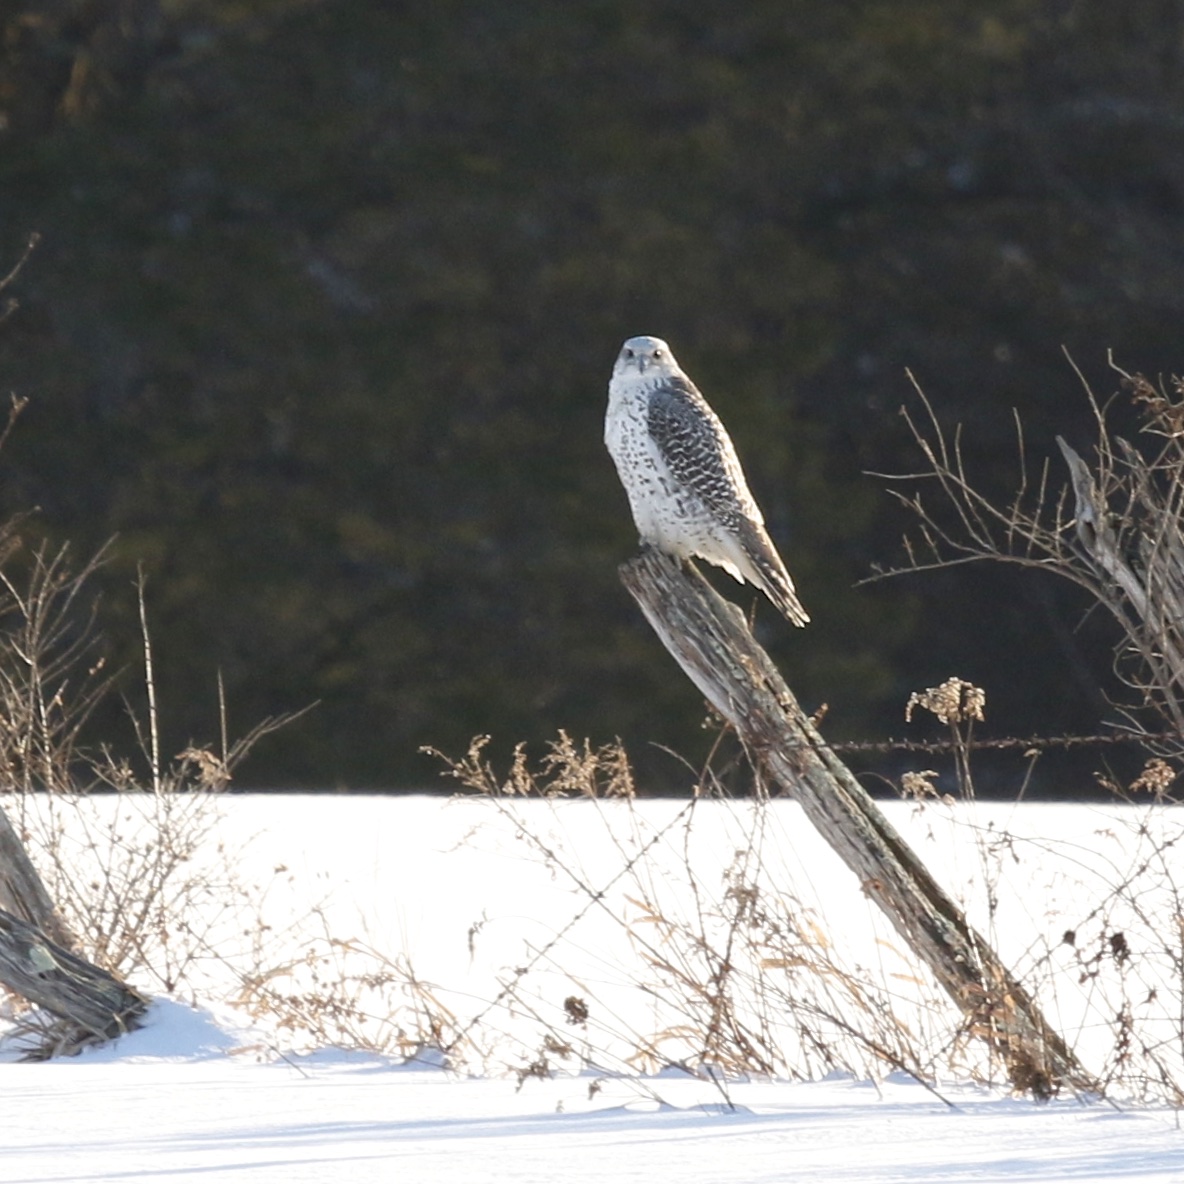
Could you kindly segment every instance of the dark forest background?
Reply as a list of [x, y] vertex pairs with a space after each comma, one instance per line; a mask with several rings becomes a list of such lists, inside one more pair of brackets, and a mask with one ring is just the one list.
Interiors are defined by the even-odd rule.
[[[327, 0], [7, 0], [0, 8], [0, 271], [16, 262], [31, 231], [43, 239], [10, 290], [21, 306], [0, 328], [0, 386], [31, 401], [0, 462], [0, 513], [39, 507], [25, 534], [71, 543], [80, 557], [117, 536], [100, 581], [103, 627], [133, 702], [137, 692], [136, 564], [145, 565], [166, 748], [217, 737], [217, 671], [225, 681], [232, 731], [318, 699], [317, 709], [258, 748], [241, 780], [257, 787], [423, 787], [438, 771], [419, 745], [461, 752], [476, 731], [539, 747], [559, 727], [601, 743], [619, 735], [646, 766], [649, 788], [682, 788], [689, 775], [659, 744], [699, 761], [712, 743], [701, 704], [616, 580], [636, 537], [601, 435], [607, 378], [623, 337], [663, 335], [727, 423], [814, 624], [799, 633], [759, 602], [759, 631], [809, 710], [825, 702], [832, 739], [901, 735], [907, 694], [956, 674], [985, 687], [991, 734], [1094, 730], [1105, 717], [1112, 635], [1056, 582], [975, 566], [856, 587], [875, 565], [899, 560], [904, 519], [872, 471], [910, 471], [919, 463], [897, 409], [912, 398], [909, 367], [948, 423], [963, 422], [968, 460], [987, 487], [1005, 494], [1018, 479], [1012, 407], [1020, 411], [1033, 457], [1052, 455], [1055, 432], [1089, 449], [1090, 407], [1062, 346], [1103, 397], [1118, 388], [1107, 358], [1152, 375], [1180, 370], [1184, 261], [1184, 4], [1162, 0], [1110, 5], [1067, 0], [727, 3]], [[117, 703], [94, 726], [127, 729]], [[747, 608], [754, 596], [725, 579], [719, 587]]]

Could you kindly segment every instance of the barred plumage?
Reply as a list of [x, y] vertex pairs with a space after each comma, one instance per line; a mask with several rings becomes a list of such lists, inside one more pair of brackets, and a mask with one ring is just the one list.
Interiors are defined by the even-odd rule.
[[763, 517], [750, 492], [736, 453], [723, 425], [661, 339], [642, 336], [624, 342], [610, 382], [605, 439], [627, 493], [641, 540], [681, 558], [700, 557], [759, 587], [788, 620], [801, 627], [810, 620], [796, 596], [793, 583], [765, 528]]

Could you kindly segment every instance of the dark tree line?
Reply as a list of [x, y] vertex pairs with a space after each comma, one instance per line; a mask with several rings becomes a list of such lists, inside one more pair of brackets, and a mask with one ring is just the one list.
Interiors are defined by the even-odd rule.
[[[634, 533], [600, 436], [608, 372], [622, 337], [643, 332], [666, 336], [728, 424], [815, 624], [794, 637], [760, 604], [761, 631], [806, 705], [828, 702], [833, 737], [899, 733], [907, 693], [956, 673], [987, 688], [991, 727], [1007, 732], [1096, 727], [1109, 638], [1059, 587], [983, 568], [856, 588], [874, 564], [896, 557], [903, 523], [870, 470], [907, 471], [916, 464], [895, 410], [910, 397], [908, 366], [949, 419], [965, 421], [968, 457], [998, 490], [1014, 481], [1013, 406], [1040, 455], [1058, 431], [1088, 446], [1088, 409], [1062, 345], [1104, 394], [1115, 388], [1105, 351], [1148, 373], [1177, 370], [1184, 287], [1184, 13], [1176, 3], [952, 2], [755, 3], [392, 3], [387, 0], [12, 0], [0, 17], [0, 261], [15, 260], [31, 230], [44, 238], [14, 288], [22, 306], [0, 329], [0, 377], [31, 404], [3, 457], [0, 511], [41, 508], [27, 529], [91, 550], [114, 533], [103, 615], [116, 659], [133, 663], [138, 632], [133, 574], [145, 563], [166, 737], [177, 746], [215, 736], [218, 670], [237, 726], [318, 699], [322, 706], [260, 750], [244, 776], [262, 785], [420, 786], [434, 774], [418, 745], [458, 749], [478, 730], [508, 743], [568, 731], [703, 755], [702, 712], [616, 582]], [[656, 757], [654, 785], [686, 780], [673, 760]]]

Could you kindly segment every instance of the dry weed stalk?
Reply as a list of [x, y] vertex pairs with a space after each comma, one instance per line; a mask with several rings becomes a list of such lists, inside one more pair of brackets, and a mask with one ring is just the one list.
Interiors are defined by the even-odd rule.
[[[1107, 1099], [1184, 1107], [1184, 886], [1179, 857], [1184, 847], [1184, 823], [1168, 794], [1176, 775], [1165, 760], [1153, 756], [1129, 785], [1103, 781], [1122, 805], [1103, 809], [1084, 838], [1055, 830], [1022, 837], [991, 811], [987, 819], [931, 786], [933, 774], [904, 774], [901, 794], [913, 802], [913, 819], [929, 814], [929, 840], [946, 845], [950, 840], [933, 832], [938, 819], [962, 834], [972, 859], [958, 861], [959, 875], [971, 900], [960, 905], [983, 916], [982, 930], [994, 946], [1016, 943], [1017, 909], [1026, 923], [1020, 931], [1031, 934], [1013, 956], [1018, 981], [1057, 1015], [1058, 1026]], [[1008, 993], [997, 987], [973, 999], [975, 1015], [959, 1032], [951, 1053], [970, 1054], [983, 1034], [1007, 1041]], [[1004, 808], [1023, 825], [1028, 806]], [[1080, 806], [1069, 816], [1075, 821], [1089, 816], [1089, 807]], [[1048, 820], [1042, 805], [1035, 817]]]
[[[632, 901], [636, 912], [625, 920], [654, 980], [648, 988], [680, 1011], [682, 1022], [644, 1037], [636, 1063], [650, 1070], [673, 1062], [691, 1071], [737, 1076], [752, 1074], [807, 1079], [838, 1071], [866, 1078], [894, 1068], [930, 1084], [934, 1066], [924, 1038], [899, 1016], [890, 991], [864, 968], [848, 966], [825, 927], [825, 920], [799, 899], [765, 852], [773, 837], [768, 831], [774, 806], [764, 801], [740, 807], [748, 812], [744, 840], [737, 843], [733, 861], [722, 873], [721, 890], [705, 884], [688, 858], [681, 871], [693, 909], [678, 909], [677, 897], [653, 891], [653, 882]], [[931, 990], [927, 1006], [935, 1017], [949, 1011]], [[646, 937], [648, 931], [660, 934], [659, 942]]]
[[[26, 245], [20, 257], [7, 274], [0, 278], [0, 293], [4, 291], [13, 284], [40, 241], [40, 234], [32, 232], [26, 241]], [[9, 295], [0, 306], [0, 323], [7, 319], [19, 306], [18, 301]]]
[[[986, 699], [984, 690], [961, 678], [951, 677], [938, 686], [911, 694], [905, 709], [906, 722], [911, 722], [915, 709], [919, 707], [930, 712], [950, 729], [951, 749], [955, 758], [957, 782], [964, 800], [973, 800], [974, 794], [971, 761], [974, 722], [983, 722]], [[914, 795], [925, 792], [916, 774], [905, 775], [914, 779], [907, 786], [902, 779], [902, 792]]]

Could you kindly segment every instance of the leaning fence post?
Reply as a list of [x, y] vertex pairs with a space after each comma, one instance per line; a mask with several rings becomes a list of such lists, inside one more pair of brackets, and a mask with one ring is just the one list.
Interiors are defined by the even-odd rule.
[[733, 726], [768, 783], [797, 800], [806, 816], [842, 859], [965, 1016], [968, 1032], [985, 1040], [1002, 1059], [1013, 1087], [1039, 1098], [1049, 1098], [1065, 1087], [1088, 1091], [1098, 1088], [1057, 1032], [1049, 1026], [1035, 1002], [893, 828], [871, 798], [813, 726], [764, 650], [757, 644], [738, 609], [718, 595], [697, 570], [649, 547], [620, 568], [621, 578], [666, 647], [719, 714]]

